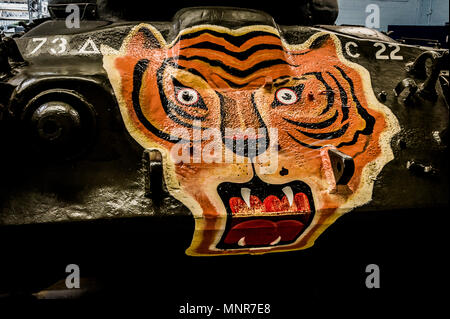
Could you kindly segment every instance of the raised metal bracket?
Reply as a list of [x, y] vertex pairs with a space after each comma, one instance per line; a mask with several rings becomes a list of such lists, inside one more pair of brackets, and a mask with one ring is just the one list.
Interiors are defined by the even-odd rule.
[[163, 164], [162, 155], [160, 151], [156, 150], [144, 150], [142, 159], [144, 175], [145, 191], [145, 196], [149, 197], [153, 199], [161, 199], [163, 194], [167, 193], [167, 189], [164, 181]]
[[328, 148], [328, 154], [333, 170], [334, 176], [336, 181], [336, 185], [347, 185], [354, 173], [355, 169], [354, 161], [352, 157], [336, 149]]
[[417, 91], [417, 94], [422, 98], [431, 101], [435, 101], [438, 95], [436, 90], [436, 86], [441, 70], [448, 66], [448, 51], [446, 51], [441, 54], [437, 52], [433, 51], [426, 51], [417, 57], [415, 61], [407, 65], [407, 71], [411, 74], [420, 79], [426, 79], [420, 86]]
[[[403, 98], [402, 102], [406, 105], [411, 104], [413, 96], [414, 96], [417, 91], [418, 87], [416, 83], [413, 79], [409, 78], [405, 78], [397, 84], [394, 90], [394, 92], [396, 97], [401, 97]], [[402, 93], [406, 90], [407, 93]]]
[[352, 157], [340, 151], [333, 147], [327, 147], [321, 150], [322, 164], [323, 173], [329, 184], [329, 193], [351, 194], [353, 191], [348, 184], [353, 176], [355, 171], [355, 166], [354, 161]]

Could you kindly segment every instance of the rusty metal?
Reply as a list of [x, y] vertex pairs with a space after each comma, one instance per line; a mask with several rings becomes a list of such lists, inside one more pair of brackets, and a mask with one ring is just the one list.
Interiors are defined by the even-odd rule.
[[[411, 78], [406, 78], [397, 84], [394, 90], [395, 95], [401, 99], [401, 100], [405, 105], [412, 104], [412, 100], [417, 91], [418, 88], [416, 82]], [[405, 91], [406, 93], [403, 92]]]

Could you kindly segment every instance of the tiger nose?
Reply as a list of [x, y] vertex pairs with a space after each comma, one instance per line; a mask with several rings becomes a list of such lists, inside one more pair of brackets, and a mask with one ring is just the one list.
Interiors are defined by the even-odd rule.
[[237, 155], [250, 158], [253, 158], [260, 155], [265, 152], [268, 147], [269, 143], [269, 136], [266, 127], [260, 127], [257, 131], [253, 131], [248, 129], [246, 131], [242, 131], [238, 129], [233, 130], [227, 129], [223, 132], [223, 142], [226, 148], [233, 151]]
[[267, 128], [258, 111], [252, 97], [247, 94], [235, 94], [234, 98], [227, 96], [222, 96], [221, 122], [221, 126], [223, 141], [226, 147], [238, 155], [251, 158], [263, 154], [268, 147], [269, 143], [269, 136]]

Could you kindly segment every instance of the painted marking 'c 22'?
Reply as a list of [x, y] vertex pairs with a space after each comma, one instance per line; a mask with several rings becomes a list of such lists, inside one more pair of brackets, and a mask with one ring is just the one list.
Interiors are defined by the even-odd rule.
[[[403, 60], [403, 56], [397, 55], [400, 50], [400, 46], [397, 44], [388, 44], [389, 48], [393, 48], [389, 55], [383, 54], [386, 50], [386, 44], [379, 42], [377, 42], [372, 45], [376, 48], [380, 48], [375, 52], [375, 58], [379, 60]], [[345, 44], [345, 51], [348, 56], [352, 58], [359, 58], [360, 54], [358, 51], [358, 44], [354, 42], [350, 41]]]

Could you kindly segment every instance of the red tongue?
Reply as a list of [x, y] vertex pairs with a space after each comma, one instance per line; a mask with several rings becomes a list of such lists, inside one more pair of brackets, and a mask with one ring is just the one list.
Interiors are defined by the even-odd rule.
[[245, 244], [250, 246], [257, 245], [269, 245], [281, 236], [280, 242], [294, 240], [303, 229], [305, 224], [295, 220], [284, 220], [276, 222], [260, 219], [254, 219], [256, 220], [246, 221], [235, 225], [228, 233], [224, 241], [227, 244], [234, 244], [238, 243], [240, 239], [244, 238]]
[[281, 241], [290, 241], [294, 240], [299, 233], [299, 232], [303, 230], [304, 226], [305, 225], [301, 222], [296, 220], [284, 220], [277, 222], [277, 225], [278, 231], [281, 236]]
[[278, 236], [276, 224], [271, 221], [259, 219], [257, 220], [245, 221], [234, 226], [229, 232], [226, 237], [224, 241], [227, 244], [232, 244], [237, 243], [241, 238], [245, 237], [245, 241], [246, 245], [258, 245], [269, 244], [275, 240]]

